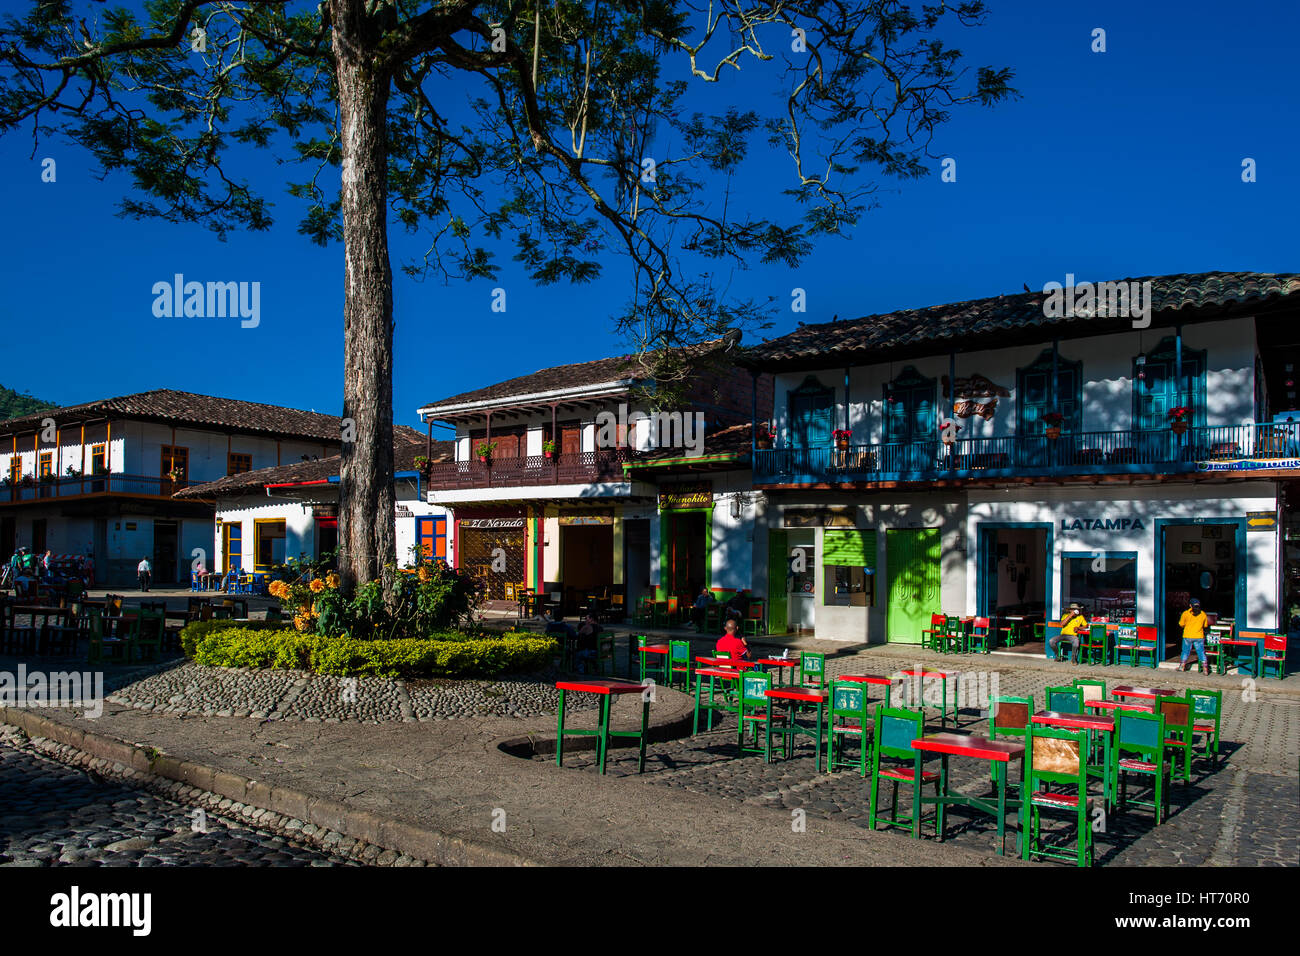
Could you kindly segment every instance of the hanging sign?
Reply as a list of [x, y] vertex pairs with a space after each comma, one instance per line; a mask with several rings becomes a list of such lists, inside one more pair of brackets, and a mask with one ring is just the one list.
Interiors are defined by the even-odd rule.
[[[996, 412], [999, 397], [1010, 397], [1010, 391], [979, 374], [973, 374], [966, 377], [957, 377], [954, 381], [954, 388], [949, 392], [949, 376], [942, 376], [942, 388], [945, 395], [950, 394], [954, 397], [953, 414], [959, 418], [979, 417], [987, 421], [991, 420]], [[972, 399], [985, 399], [985, 401], [976, 401]]]
[[712, 482], [697, 482], [665, 486], [661, 486], [659, 497], [659, 509], [666, 510], [710, 507], [713, 502]]
[[1197, 461], [1198, 470], [1204, 472], [1247, 471], [1264, 470], [1281, 470], [1300, 469], [1300, 458], [1271, 459], [1234, 458], [1234, 459], [1210, 461]]
[[1275, 531], [1277, 526], [1276, 512], [1249, 512], [1247, 516], [1247, 532], [1268, 532]]

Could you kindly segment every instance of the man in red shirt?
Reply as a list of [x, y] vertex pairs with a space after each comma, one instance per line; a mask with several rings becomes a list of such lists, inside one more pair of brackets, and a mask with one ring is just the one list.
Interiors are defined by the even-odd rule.
[[716, 651], [728, 653], [733, 660], [740, 659], [747, 659], [748, 647], [743, 637], [738, 635], [738, 625], [735, 619], [728, 619], [725, 624], [725, 633], [718, 641], [716, 645]]

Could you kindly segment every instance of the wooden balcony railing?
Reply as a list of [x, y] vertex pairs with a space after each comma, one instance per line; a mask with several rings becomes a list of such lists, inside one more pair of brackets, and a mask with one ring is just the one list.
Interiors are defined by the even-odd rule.
[[434, 490], [446, 490], [560, 484], [579, 484], [625, 480], [622, 463], [632, 460], [634, 453], [624, 449], [611, 449], [592, 452], [562, 454], [550, 459], [543, 456], [492, 459], [487, 464], [478, 460], [437, 463], [430, 466], [427, 478], [427, 487]]
[[0, 505], [76, 497], [118, 494], [151, 496], [167, 498], [192, 483], [184, 480], [174, 481], [165, 477], [132, 475], [117, 473], [105, 473], [80, 477], [67, 477], [28, 484], [0, 484]]
[[1300, 424], [1257, 423], [1244, 425], [1195, 427], [1179, 435], [1168, 428], [1103, 432], [1063, 433], [1053, 440], [1045, 435], [963, 439], [947, 444], [939, 440], [852, 446], [844, 450], [826, 447], [757, 450], [754, 463], [754, 484], [798, 484], [929, 480], [945, 478], [1048, 477], [1071, 475], [1247, 470], [1288, 467], [1287, 462], [1300, 463]]

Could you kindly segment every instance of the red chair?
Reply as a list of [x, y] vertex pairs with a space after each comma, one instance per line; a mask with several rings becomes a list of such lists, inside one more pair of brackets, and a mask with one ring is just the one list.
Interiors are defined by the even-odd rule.
[[1158, 655], [1159, 636], [1157, 627], [1153, 625], [1138, 625], [1137, 645], [1133, 662], [1135, 666], [1141, 663], [1141, 655], [1150, 654], [1150, 668], [1156, 668], [1161, 655]]
[[990, 619], [986, 617], [975, 617], [972, 622], [968, 635], [968, 650], [973, 651], [977, 649], [986, 654], [990, 652], [993, 638], [993, 631], [990, 624]]
[[1286, 676], [1286, 650], [1287, 638], [1285, 634], [1266, 633], [1259, 662], [1260, 677], [1268, 676], [1269, 667], [1276, 668], [1276, 678], [1281, 679]]
[[945, 632], [946, 619], [945, 615], [932, 613], [930, 627], [922, 630], [921, 646], [939, 652]]

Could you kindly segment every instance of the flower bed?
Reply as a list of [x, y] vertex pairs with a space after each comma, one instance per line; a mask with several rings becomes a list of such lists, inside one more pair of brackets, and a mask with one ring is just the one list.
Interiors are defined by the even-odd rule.
[[182, 648], [198, 664], [226, 667], [299, 669], [337, 676], [418, 677], [474, 677], [534, 671], [544, 667], [557, 651], [556, 641], [534, 635], [512, 632], [496, 637], [473, 637], [452, 633], [434, 635], [429, 637], [367, 640], [300, 633], [290, 628], [267, 630], [222, 626], [222, 621], [188, 625], [181, 634]]

